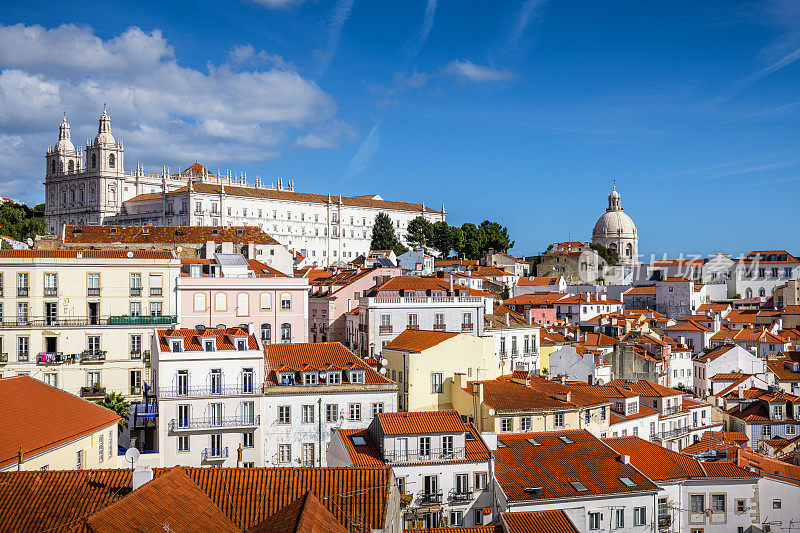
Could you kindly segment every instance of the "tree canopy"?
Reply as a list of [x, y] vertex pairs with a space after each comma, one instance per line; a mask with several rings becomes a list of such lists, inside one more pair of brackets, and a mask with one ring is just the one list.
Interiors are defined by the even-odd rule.
[[507, 228], [496, 222], [485, 220], [478, 226], [472, 223], [465, 223], [459, 227], [450, 225], [442, 221], [432, 223], [420, 216], [409, 222], [408, 228], [407, 239], [410, 245], [416, 247], [431, 248], [439, 252], [443, 257], [447, 257], [452, 251], [469, 259], [476, 259], [482, 256], [490, 249], [497, 251], [504, 252], [513, 247], [514, 243], [509, 236]]
[[619, 264], [619, 256], [617, 252], [604, 246], [600, 244], [595, 243], [591, 243], [590, 248], [596, 251], [601, 258], [605, 261], [607, 265], [614, 266]]
[[10, 201], [0, 204], [0, 233], [18, 241], [24, 241], [29, 238], [33, 239], [37, 235], [42, 235], [46, 233], [46, 228], [44, 216], [44, 204], [39, 204], [32, 209], [25, 205]]
[[380, 212], [376, 215], [375, 222], [373, 227], [370, 246], [372, 250], [393, 250], [397, 256], [404, 253], [408, 250], [399, 240], [396, 233], [391, 219], [387, 213]]

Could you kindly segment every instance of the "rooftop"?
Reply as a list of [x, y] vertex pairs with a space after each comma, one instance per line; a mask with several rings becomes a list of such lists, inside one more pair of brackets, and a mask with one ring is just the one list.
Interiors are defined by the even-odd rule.
[[259, 345], [254, 335], [250, 334], [246, 328], [240, 327], [231, 328], [208, 328], [200, 329], [190, 328], [168, 329], [156, 330], [159, 341], [159, 348], [161, 352], [172, 352], [170, 341], [174, 339], [183, 339], [182, 351], [204, 351], [202, 340], [210, 338], [216, 339], [215, 347], [216, 351], [237, 349], [231, 339], [235, 337], [248, 337], [248, 350], [260, 350]]
[[385, 346], [384, 349], [418, 352], [426, 350], [461, 334], [456, 332], [450, 332], [423, 330], [416, 330], [406, 329]]
[[[266, 374], [265, 384], [269, 386], [278, 385], [277, 372], [292, 372], [344, 370], [364, 370], [364, 384], [391, 384], [391, 381], [378, 373], [363, 360], [355, 355], [338, 342], [326, 342], [324, 343], [283, 343], [266, 345], [264, 349], [266, 358]], [[348, 376], [342, 375], [341, 380], [342, 384], [348, 384]]]
[[161, 226], [121, 225], [65, 225], [63, 239], [64, 243], [89, 244], [105, 243], [134, 244], [190, 244], [205, 245], [209, 240], [219, 244], [223, 242], [242, 243], [250, 243], [264, 245], [276, 245], [280, 243], [267, 234], [257, 226], [175, 226], [169, 225]]

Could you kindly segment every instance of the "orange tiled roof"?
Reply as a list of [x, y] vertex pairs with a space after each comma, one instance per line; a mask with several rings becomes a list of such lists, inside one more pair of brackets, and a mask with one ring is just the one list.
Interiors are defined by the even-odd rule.
[[[583, 498], [587, 496], [658, 491], [656, 485], [631, 465], [619, 461], [619, 454], [585, 430], [567, 430], [529, 433], [498, 434], [498, 442], [504, 444], [493, 452], [495, 458], [496, 480], [504, 491], [509, 502], [570, 498]], [[619, 478], [629, 477], [636, 485], [628, 488]], [[569, 482], [580, 482], [587, 490], [578, 490]], [[525, 488], [537, 488], [538, 492], [526, 491]], [[536, 445], [527, 439], [535, 439]]]
[[731, 304], [725, 304], [723, 303], [719, 304], [711, 303], [707, 303], [702, 305], [696, 310], [701, 313], [708, 311], [713, 311], [720, 312], [725, 310], [729, 308]]
[[251, 243], [265, 245], [276, 245], [280, 243], [267, 234], [257, 226], [170, 226], [106, 225], [66, 225], [64, 232], [64, 242], [80, 244], [112, 243], [131, 244], [192, 244], [203, 245], [210, 240], [216, 243], [229, 242], [240, 244]]
[[800, 466], [798, 466], [764, 456], [748, 449], [739, 449], [737, 455], [737, 464], [754, 472], [757, 472], [763, 476], [768, 477], [775, 477], [785, 482], [800, 485]]
[[0, 531], [66, 531], [81, 518], [102, 507], [118, 500], [130, 492], [131, 482], [131, 473], [129, 469], [110, 469], [108, 470], [82, 470], [18, 471], [0, 472]]
[[17, 462], [19, 449], [22, 448], [23, 457], [44, 452], [107, 427], [111, 427], [115, 432], [120, 417], [114, 412], [50, 386], [28, 376], [0, 378], [0, 463], [1, 468]]
[[708, 362], [713, 361], [719, 357], [723, 355], [737, 346], [730, 344], [724, 344], [714, 348], [705, 350], [702, 355], [698, 356], [695, 360], [699, 362]]
[[[379, 374], [364, 361], [355, 355], [338, 342], [327, 342], [323, 343], [284, 343], [272, 344], [265, 346], [266, 366], [267, 375], [265, 381], [265, 386], [278, 385], [276, 371], [292, 371], [296, 372], [309, 371], [350, 370], [364, 370], [364, 384], [388, 384], [393, 382]], [[346, 383], [344, 375], [341, 382]]]
[[552, 286], [557, 287], [561, 278], [557, 277], [520, 277], [517, 283], [520, 286]]
[[456, 526], [433, 528], [427, 528], [423, 530], [419, 529], [404, 529], [402, 533], [485, 533], [504, 533], [502, 526], [498, 525], [470, 526]]
[[[523, 328], [538, 327], [538, 323], [529, 324], [524, 317], [505, 305], [499, 304], [495, 304], [492, 314], [484, 314], [484, 323], [487, 328], [499, 328], [503, 329], [512, 328]], [[508, 315], [509, 323], [506, 325], [506, 315]]]
[[622, 303], [620, 301], [608, 298], [604, 300], [594, 294], [579, 293], [568, 297], [557, 302], [560, 304], [586, 304], [603, 305], [607, 304], [618, 305]]
[[247, 530], [246, 533], [349, 533], [347, 529], [340, 523], [313, 493], [310, 491], [305, 494], [267, 519]]
[[420, 352], [435, 346], [461, 334], [456, 332], [450, 332], [423, 330], [414, 330], [406, 329], [384, 347], [386, 349]]
[[647, 286], [639, 286], [633, 287], [624, 293], [626, 296], [633, 295], [646, 295], [655, 296], [656, 293], [656, 289], [655, 285], [649, 285]]
[[[556, 387], [544, 386], [538, 382], [530, 387], [525, 384], [509, 379], [497, 379], [476, 382], [472, 381], [467, 383], [465, 389], [468, 393], [473, 394], [475, 390], [475, 383], [480, 383], [483, 389], [484, 404], [500, 413], [521, 412], [556, 409], [564, 411], [569, 410], [574, 410], [580, 405], [587, 405], [583, 402], [589, 402], [588, 405], [594, 405], [608, 403], [607, 400], [582, 391], [575, 392], [563, 385], [556, 384]], [[560, 399], [555, 396], [556, 392], [564, 393], [570, 391], [570, 400]], [[538, 381], [543, 379], [535, 377]]]
[[[398, 291], [402, 290], [419, 291], [442, 291], [443, 294], [450, 292], [450, 285], [449, 281], [435, 277], [424, 277], [398, 276], [390, 279], [381, 285], [375, 288], [374, 291]], [[484, 291], [473, 289], [453, 282], [452, 288], [454, 292], [465, 292], [471, 296], [483, 296], [495, 298], [493, 294]]]
[[[255, 526], [311, 491], [344, 527], [348, 527], [353, 515], [359, 515], [366, 530], [384, 529], [388, 500], [388, 489], [391, 479], [391, 469], [386, 467], [345, 468], [337, 467], [307, 467], [277, 468], [185, 468], [186, 474], [234, 523], [238, 529], [245, 529]], [[155, 478], [166, 473], [168, 469], [158, 468], [153, 470]]]
[[683, 322], [670, 326], [663, 328], [666, 331], [679, 331], [712, 332], [712, 330], [700, 324], [694, 320], [688, 320]]
[[758, 261], [763, 263], [768, 262], [779, 262], [783, 263], [785, 262], [798, 263], [800, 260], [790, 254], [785, 250], [759, 250], [757, 251], [752, 251], [742, 260], [745, 262], [749, 262]]
[[203, 329], [187, 328], [169, 329], [157, 330], [157, 334], [159, 341], [160, 351], [165, 352], [171, 352], [171, 347], [168, 340], [175, 338], [183, 338], [183, 351], [202, 351], [204, 349], [200, 340], [201, 337], [216, 337], [216, 350], [233, 350], [237, 349], [229, 337], [248, 336], [248, 349], [253, 350], [259, 350], [259, 345], [254, 335], [248, 333], [247, 329], [242, 327], [234, 327], [232, 328], [207, 328]]
[[587, 333], [582, 343], [587, 346], [604, 346], [611, 347], [615, 345], [619, 344], [620, 341], [614, 338], [601, 333]]
[[675, 390], [647, 380], [640, 380], [634, 383], [630, 383], [622, 379], [616, 379], [609, 382], [608, 385], [614, 385], [626, 388], [644, 397], [660, 397], [682, 395], [681, 391]]
[[501, 521], [506, 527], [509, 533], [578, 533], [578, 531], [572, 523], [564, 511], [560, 509], [555, 510], [545, 510], [521, 512], [512, 512], [502, 513], [501, 517]]
[[126, 497], [111, 504], [90, 516], [86, 521], [85, 528], [92, 532], [147, 531], [159, 531], [161, 524], [169, 524], [170, 531], [194, 531], [203, 530], [235, 533], [240, 531], [234, 524], [220, 509], [186, 474], [182, 467], [176, 465]]
[[134, 260], [151, 259], [175, 259], [176, 257], [173, 252], [169, 251], [153, 250], [89, 250], [67, 249], [55, 250], [33, 249], [31, 250], [0, 250], [0, 259], [116, 259], [130, 259]]
[[540, 294], [525, 294], [504, 300], [504, 305], [517, 304], [546, 305], [555, 303], [567, 297], [568, 295], [561, 293], [544, 293]]
[[433, 262], [436, 267], [459, 266], [475, 266], [478, 264], [478, 260], [455, 259], [438, 259]]
[[387, 413], [381, 413], [377, 415], [385, 435], [401, 435], [425, 433], [461, 433], [465, 431], [463, 422], [457, 412], [452, 410], [440, 411], [399, 412]]

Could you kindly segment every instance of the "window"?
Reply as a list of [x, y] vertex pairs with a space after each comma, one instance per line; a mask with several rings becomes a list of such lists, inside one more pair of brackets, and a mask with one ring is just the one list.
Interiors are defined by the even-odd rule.
[[132, 359], [137, 359], [141, 358], [142, 346], [142, 335], [130, 335], [130, 355]]
[[500, 423], [500, 428], [501, 432], [509, 432], [513, 431], [513, 419], [511, 418], [501, 418]]
[[141, 302], [130, 302], [130, 316], [141, 316]]
[[193, 301], [193, 310], [196, 312], [202, 312], [206, 311], [207, 306], [206, 301], [206, 294], [202, 292], [198, 292], [194, 294]]
[[242, 392], [248, 394], [253, 392], [254, 377], [254, 372], [252, 368], [244, 368], [242, 371]]
[[244, 292], [237, 293], [237, 299], [236, 316], [250, 316], [249, 299], [249, 294]]
[[384, 411], [384, 404], [383, 402], [379, 402], [377, 403], [373, 403], [372, 406], [372, 414], [373, 418], [377, 416], [377, 414], [385, 412]]
[[151, 302], [150, 305], [150, 316], [162, 316], [162, 302]]
[[[213, 339], [205, 339], [203, 343], [204, 351], [208, 352], [212, 352], [215, 351], [215, 343]], [[213, 373], [215, 371], [212, 371], [212, 375]]]
[[602, 517], [601, 513], [595, 512], [589, 512], [589, 530], [600, 530]]
[[361, 421], [361, 403], [349, 403], [349, 421]]
[[291, 421], [291, 406], [278, 406], [278, 424], [288, 425]]
[[149, 278], [150, 286], [150, 296], [162, 296], [162, 274], [150, 274]]
[[315, 372], [305, 372], [302, 374], [303, 380], [303, 385], [314, 385], [318, 384], [318, 374]]
[[484, 472], [476, 472], [474, 475], [474, 486], [475, 490], [480, 490], [482, 491], [487, 489], [488, 478], [488, 474]]
[[78, 450], [76, 453], [76, 469], [78, 470], [82, 470], [84, 465], [83, 459], [84, 454], [84, 450]]
[[564, 427], [564, 414], [562, 413], [555, 413], [554, 418], [554, 427], [555, 427], [559, 428]]
[[88, 296], [100, 296], [100, 273], [89, 273], [87, 276], [87, 286], [88, 290], [87, 292]]
[[57, 296], [57, 273], [44, 273], [44, 296]]
[[94, 354], [98, 354], [100, 351], [100, 336], [87, 336], [87, 349], [90, 355]]
[[645, 525], [646, 521], [646, 507], [634, 507], [634, 526], [641, 526]]
[[[177, 370], [176, 380], [177, 396], [188, 396], [188, 391], [189, 379], [188, 370]], [[173, 342], [173, 351], [175, 351], [175, 347]]]
[[302, 405], [302, 409], [301, 413], [302, 417], [302, 423], [306, 424], [310, 424], [314, 423], [314, 405]]
[[657, 510], [659, 518], [660, 517], [664, 517], [668, 515], [667, 498], [662, 497], [658, 499], [658, 505]]
[[[222, 373], [221, 369], [211, 369], [210, 374], [210, 384], [211, 394], [217, 395], [222, 394]], [[211, 350], [206, 345], [206, 351], [212, 351], [213, 351], [213, 341]]]
[[520, 430], [524, 432], [530, 431], [532, 426], [531, 421], [531, 417], [527, 416], [525, 416], [520, 418]]
[[781, 509], [782, 507], [782, 500], [780, 499], [773, 499], [772, 509]]
[[624, 526], [624, 509], [615, 509], [615, 527], [620, 529], [625, 527]]
[[255, 425], [255, 409], [254, 411], [255, 403], [252, 401], [246, 401], [242, 403], [242, 420], [244, 424], [249, 425]]
[[129, 375], [130, 381], [130, 395], [138, 395], [142, 393], [142, 377], [141, 370], [131, 370]]
[[291, 305], [291, 295], [288, 293], [282, 293], [281, 296], [281, 309], [284, 310], [291, 310], [292, 306]]
[[314, 457], [315, 443], [302, 443], [302, 466], [307, 467], [314, 466]]
[[588, 408], [585, 412], [585, 423], [588, 424], [591, 422], [591, 413], [589, 409]]
[[449, 518], [449, 526], [463, 526], [463, 511], [450, 511]]
[[326, 404], [326, 423], [335, 423], [338, 419], [338, 404]]
[[693, 513], [701, 513], [705, 511], [705, 505], [704, 500], [705, 496], [701, 494], [691, 494], [690, 497], [690, 511]]
[[99, 435], [98, 440], [98, 460], [101, 464], [103, 462], [105, 457], [104, 448], [104, 437], [103, 435]]
[[441, 372], [431, 373], [431, 394], [439, 394], [443, 392], [443, 376]]
[[291, 444], [278, 444], [278, 462], [284, 464], [291, 462]]
[[737, 513], [742, 513], [746, 511], [746, 501], [743, 499], [739, 499], [735, 500], [735, 508]]
[[725, 494], [711, 494], [711, 505], [712, 511], [717, 512], [724, 512], [726, 507], [725, 500]]
[[363, 384], [365, 380], [365, 371], [354, 371], [350, 370], [350, 382], [353, 384]]
[[270, 310], [272, 303], [272, 297], [270, 293], [261, 293], [259, 298], [260, 302], [260, 306], [261, 310]]
[[222, 426], [222, 417], [223, 407], [222, 403], [217, 402], [215, 403], [209, 403], [209, 421], [210, 425], [215, 426]]
[[288, 323], [283, 323], [281, 326], [281, 343], [291, 343], [291, 325]]
[[254, 432], [247, 432], [243, 433], [243, 445], [242, 443], [243, 448], [253, 448], [254, 446]]
[[29, 321], [29, 306], [27, 302], [18, 302], [17, 313], [17, 321], [19, 325], [27, 325]]
[[474, 509], [473, 512], [473, 524], [477, 526], [482, 525], [483, 525], [483, 510], [481, 509]]
[[263, 344], [271, 344], [271, 324], [266, 323], [261, 325], [261, 340]]
[[442, 449], [441, 451], [442, 457], [452, 457], [454, 449], [454, 439], [452, 435], [442, 436]]
[[570, 481], [569, 483], [573, 488], [575, 490], [578, 492], [583, 492], [589, 490], [579, 481]]
[[429, 458], [431, 453], [431, 437], [419, 437], [418, 442], [419, 447], [418, 452], [420, 458]]
[[18, 337], [18, 361], [23, 362], [28, 361], [29, 353], [29, 337]]
[[187, 435], [179, 435], [178, 438], [178, 452], [190, 452], [189, 436]]
[[618, 479], [627, 487], [632, 487], [637, 486], [637, 483], [632, 480], [631, 478], [627, 477], [623, 477]]

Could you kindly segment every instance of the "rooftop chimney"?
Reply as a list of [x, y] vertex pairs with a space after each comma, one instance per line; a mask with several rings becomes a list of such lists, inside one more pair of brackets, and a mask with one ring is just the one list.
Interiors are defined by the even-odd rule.
[[237, 468], [241, 468], [243, 464], [242, 458], [243, 450], [241, 443], [240, 443], [237, 450], [237, 461], [236, 466]]
[[624, 464], [630, 464], [630, 457], [629, 455], [621, 454], [620, 457], [620, 461]]
[[508, 312], [506, 312], [505, 315], [505, 321], [506, 327], [510, 327], [510, 316]]
[[148, 467], [144, 468], [138, 469], [133, 472], [132, 477], [132, 487], [134, 491], [140, 487], [153, 479], [153, 474], [152, 470]]
[[25, 469], [23, 457], [22, 447], [20, 444], [18, 452], [18, 461], [17, 470], [20, 471], [25, 471]]

